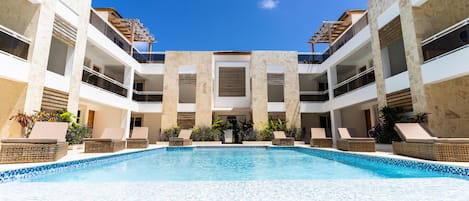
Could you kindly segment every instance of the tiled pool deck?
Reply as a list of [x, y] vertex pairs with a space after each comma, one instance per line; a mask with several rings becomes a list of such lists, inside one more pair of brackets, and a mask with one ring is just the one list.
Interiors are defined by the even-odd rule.
[[[339, 180], [314, 180], [248, 181], [208, 181], [186, 182], [128, 182], [106, 183], [86, 183], [82, 182], [66, 183], [22, 183], [16, 182], [0, 184], [0, 200], [342, 200], [469, 200], [469, 180], [449, 178], [427, 178], [425, 179], [380, 179], [358, 180], [351, 179]], [[85, 154], [82, 149], [73, 149], [63, 158], [56, 162], [64, 162], [138, 151], [142, 149], [124, 150], [116, 153], [106, 154]], [[361, 153], [359, 154], [417, 161], [425, 161], [408, 157], [398, 156], [388, 152], [378, 152], [374, 153]], [[32, 163], [28, 164], [16, 164], [0, 165], [0, 171], [50, 164], [53, 163]], [[434, 163], [463, 167], [469, 167], [469, 163], [458, 163], [436, 162]], [[164, 147], [167, 145], [151, 145], [150, 149]], [[308, 147], [302, 143], [295, 146]], [[335, 149], [325, 149], [335, 151]]]

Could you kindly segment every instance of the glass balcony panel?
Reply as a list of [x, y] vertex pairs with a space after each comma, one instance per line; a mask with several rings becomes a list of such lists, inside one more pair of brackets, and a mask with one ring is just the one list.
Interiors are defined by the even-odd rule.
[[17, 34], [10, 30], [0, 25], [0, 50], [4, 52], [26, 60], [27, 60], [30, 43], [30, 42], [24, 39], [18, 34]]
[[104, 75], [94, 71], [88, 67], [84, 67], [82, 78], [82, 82], [88, 83], [89, 84], [100, 88], [116, 94], [120, 96], [127, 97], [127, 90], [123, 85], [123, 84]]
[[423, 41], [429, 41], [427, 42], [423, 42], [422, 49], [423, 56], [425, 61], [430, 60], [451, 52], [460, 48], [468, 47], [469, 41], [469, 19], [465, 19], [465, 20], [444, 31], [437, 34]]

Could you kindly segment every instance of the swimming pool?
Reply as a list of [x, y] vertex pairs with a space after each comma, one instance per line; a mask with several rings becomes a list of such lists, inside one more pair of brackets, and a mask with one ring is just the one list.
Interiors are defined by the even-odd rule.
[[168, 148], [156, 150], [125, 159], [60, 171], [53, 173], [40, 175], [24, 180], [28, 182], [140, 182], [163, 181], [242, 181], [265, 180], [301, 180], [324, 179], [371, 179], [394, 178], [426, 178], [447, 177], [448, 174], [436, 171], [430, 171], [420, 168], [400, 166], [378, 162], [369, 161], [351, 156], [347, 157], [335, 155], [328, 155], [323, 152], [310, 149], [293, 147], [234, 147], [230, 148], [208, 147], [189, 147], [173, 148]]
[[74, 161], [64, 162], [0, 172], [0, 200], [55, 200], [59, 201], [90, 200], [254, 200], [328, 200], [332, 201], [355, 200], [439, 200], [466, 201], [469, 196], [469, 169], [433, 163], [374, 156], [337, 151], [299, 147], [265, 147], [210, 147], [155, 148]]

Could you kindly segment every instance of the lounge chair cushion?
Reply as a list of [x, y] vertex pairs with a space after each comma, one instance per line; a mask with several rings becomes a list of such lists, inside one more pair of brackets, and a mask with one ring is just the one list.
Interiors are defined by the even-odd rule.
[[105, 128], [100, 138], [107, 139], [122, 139], [125, 133], [125, 129], [123, 128]]
[[428, 140], [435, 139], [437, 138], [431, 136], [419, 123], [396, 123], [394, 127], [397, 132], [401, 138], [402, 140], [410, 142], [409, 140], [415, 140], [426, 139]]
[[32, 129], [28, 139], [56, 139], [60, 141], [65, 141], [65, 137], [68, 127], [68, 123], [64, 122], [35, 122], [33, 129]]
[[38, 139], [20, 138], [9, 138], [7, 139], [2, 139], [1, 142], [4, 143], [22, 143], [39, 144], [55, 144], [61, 142], [65, 142], [65, 140], [63, 139]]
[[326, 137], [326, 133], [324, 128], [311, 128], [311, 138], [316, 139], [331, 139]]
[[147, 139], [148, 137], [148, 127], [134, 127], [132, 131], [131, 139], [136, 139], [138, 138], [143, 139]]
[[192, 129], [183, 129], [181, 130], [180, 131], [178, 137], [178, 138], [189, 139], [192, 133]]
[[273, 134], [274, 134], [274, 138], [276, 139], [287, 138], [284, 131], [274, 131]]

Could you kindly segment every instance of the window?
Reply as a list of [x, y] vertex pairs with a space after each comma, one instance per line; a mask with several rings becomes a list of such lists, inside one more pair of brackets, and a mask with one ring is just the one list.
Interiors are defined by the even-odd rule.
[[268, 83], [268, 102], [284, 102], [284, 74], [269, 74], [267, 75]]
[[219, 67], [219, 96], [222, 97], [242, 97], [246, 96], [246, 87], [245, 68], [243, 67]]

